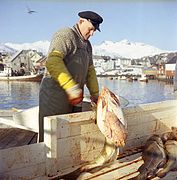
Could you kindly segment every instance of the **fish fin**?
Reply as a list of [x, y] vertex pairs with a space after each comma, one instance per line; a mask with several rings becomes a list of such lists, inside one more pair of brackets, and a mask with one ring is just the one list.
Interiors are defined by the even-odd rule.
[[138, 169], [139, 172], [143, 172], [146, 168], [146, 165], [144, 164], [142, 164]]
[[157, 177], [162, 178], [166, 176], [167, 172], [165, 169], [160, 170], [157, 174]]
[[147, 176], [147, 172], [142, 172], [144, 173], [140, 173], [133, 179], [138, 180], [143, 180], [147, 179], [148, 175]]
[[81, 172], [84, 172], [89, 171], [89, 172], [94, 169], [97, 168], [103, 168], [103, 167], [106, 163], [113, 162], [115, 159], [116, 161], [117, 155], [117, 149], [115, 145], [107, 138], [105, 138], [104, 146], [101, 152], [100, 151], [100, 156], [99, 156], [93, 161], [81, 167]]
[[172, 166], [173, 168], [173, 162], [170, 160], [168, 160], [167, 163], [166, 163], [164, 168], [157, 173], [157, 176], [161, 178], [165, 177], [167, 173], [173, 169]]

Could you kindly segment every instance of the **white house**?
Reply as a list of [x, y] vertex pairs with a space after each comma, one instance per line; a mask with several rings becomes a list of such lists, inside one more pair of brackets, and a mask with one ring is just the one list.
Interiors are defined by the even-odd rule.
[[168, 61], [165, 65], [165, 72], [166, 78], [173, 79], [175, 75], [175, 69], [177, 58], [177, 56], [174, 56], [173, 58]]
[[174, 91], [177, 91], [177, 60], [176, 62], [175, 71], [174, 84]]

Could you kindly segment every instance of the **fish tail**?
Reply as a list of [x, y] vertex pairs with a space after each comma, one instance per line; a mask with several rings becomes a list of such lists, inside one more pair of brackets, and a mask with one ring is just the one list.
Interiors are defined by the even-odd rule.
[[95, 168], [103, 166], [105, 163], [112, 162], [114, 160], [116, 160], [117, 156], [117, 149], [115, 145], [111, 142], [110, 141], [109, 139], [105, 138], [105, 141], [103, 149], [97, 159], [82, 167], [81, 168], [82, 173], [84, 171], [89, 171]]

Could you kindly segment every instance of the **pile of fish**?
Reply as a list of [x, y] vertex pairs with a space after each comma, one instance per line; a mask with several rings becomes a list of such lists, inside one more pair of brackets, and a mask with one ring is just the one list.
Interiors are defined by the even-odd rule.
[[177, 170], [177, 128], [175, 127], [171, 127], [172, 131], [165, 133], [160, 136], [161, 135], [152, 135], [146, 142], [142, 152], [142, 158], [144, 162], [139, 168], [138, 171], [139, 171], [139, 175], [134, 179], [139, 180], [144, 180], [149, 178], [158, 177], [162, 178], [166, 176], [168, 172]]

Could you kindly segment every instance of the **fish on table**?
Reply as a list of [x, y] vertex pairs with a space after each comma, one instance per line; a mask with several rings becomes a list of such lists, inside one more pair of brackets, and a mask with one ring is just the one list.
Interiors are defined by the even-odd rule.
[[144, 147], [143, 148], [142, 154], [142, 158], [144, 162], [139, 168], [138, 170], [139, 172], [138, 176], [134, 179], [138, 180], [144, 180], [148, 178], [149, 177], [155, 177], [159, 169], [163, 167], [165, 165], [166, 161], [166, 156], [163, 143], [161, 138], [160, 136], [155, 134], [156, 135], [152, 135], [146, 142]]
[[176, 140], [177, 142], [177, 127], [171, 127], [171, 131], [170, 132], [166, 132], [162, 134], [161, 138], [163, 142], [164, 143], [169, 140]]
[[163, 169], [158, 172], [157, 175], [158, 177], [162, 178], [166, 176], [168, 172], [173, 171], [177, 171], [177, 141], [175, 140], [168, 140], [165, 144], [165, 148], [167, 156], [167, 162], [163, 168]]

